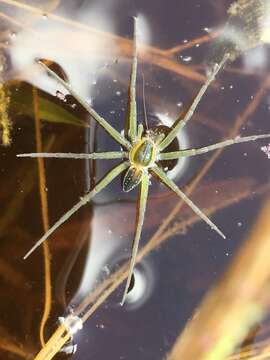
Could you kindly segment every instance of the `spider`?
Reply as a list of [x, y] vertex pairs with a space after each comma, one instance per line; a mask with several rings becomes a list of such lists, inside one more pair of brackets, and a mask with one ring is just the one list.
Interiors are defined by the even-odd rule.
[[138, 210], [136, 228], [132, 248], [129, 270], [124, 292], [120, 305], [124, 304], [129, 288], [136, 260], [139, 242], [141, 235], [144, 219], [148, 195], [150, 175], [154, 175], [185, 202], [194, 212], [222, 237], [226, 238], [224, 234], [185, 194], [166, 174], [159, 164], [159, 161], [170, 160], [202, 154], [237, 143], [247, 142], [270, 137], [270, 134], [256, 135], [244, 137], [239, 137], [203, 147], [194, 149], [187, 149], [171, 152], [163, 152], [176, 137], [178, 132], [182, 130], [191, 118], [204, 94], [211, 83], [230, 57], [229, 53], [225, 54], [221, 62], [215, 65], [183, 118], [179, 117], [174, 123], [167, 135], [163, 133], [158, 134], [152, 130], [145, 129], [143, 125], [137, 123], [136, 102], [137, 51], [137, 18], [134, 19], [133, 54], [128, 99], [129, 110], [126, 121], [126, 131], [123, 136], [102, 117], [83, 99], [75, 92], [73, 88], [43, 63], [39, 59], [38, 63], [70, 93], [110, 135], [121, 147], [121, 151], [105, 152], [84, 154], [68, 153], [36, 153], [18, 154], [17, 157], [31, 157], [85, 159], [121, 159], [120, 163], [109, 171], [104, 177], [69, 210], [40, 238], [24, 257], [24, 260], [47, 239], [50, 235], [76, 212], [113, 181], [117, 176], [126, 171], [122, 184], [123, 191], [128, 192], [140, 185], [138, 201]]

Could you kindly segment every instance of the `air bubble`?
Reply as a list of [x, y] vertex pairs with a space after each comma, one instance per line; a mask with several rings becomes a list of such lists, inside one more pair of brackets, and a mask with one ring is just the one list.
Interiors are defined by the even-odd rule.
[[96, 328], [104, 329], [105, 327], [105, 325], [103, 324], [98, 324], [97, 323]]
[[192, 57], [190, 56], [186, 56], [181, 59], [185, 62], [190, 62], [192, 59]]
[[153, 265], [143, 261], [135, 267], [132, 278], [132, 283], [128, 292], [125, 305], [128, 310], [135, 310], [142, 306], [151, 296], [154, 288], [155, 279], [154, 272], [152, 266]]
[[76, 353], [77, 349], [77, 344], [75, 344], [72, 340], [70, 341], [63, 347], [61, 347], [63, 348], [59, 351], [66, 354], [67, 355], [72, 355]]
[[64, 94], [61, 92], [57, 90], [56, 92], [56, 96], [61, 100], [66, 102], [66, 98]]
[[106, 264], [103, 269], [107, 276], [111, 275], [110, 274], [110, 270], [108, 266]]

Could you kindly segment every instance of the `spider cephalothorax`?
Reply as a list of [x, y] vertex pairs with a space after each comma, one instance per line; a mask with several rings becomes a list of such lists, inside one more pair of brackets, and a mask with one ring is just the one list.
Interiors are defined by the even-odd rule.
[[138, 136], [137, 140], [130, 150], [129, 155], [130, 166], [127, 171], [124, 178], [123, 183], [123, 191], [128, 192], [138, 186], [142, 179], [144, 173], [145, 173], [155, 165], [155, 163], [158, 159], [159, 150], [158, 147], [158, 143], [154, 137], [151, 137], [151, 133], [142, 136], [143, 132], [143, 126], [140, 124], [138, 128]]
[[103, 118], [62, 79], [43, 63], [39, 61], [40, 65], [68, 91], [110, 135], [121, 147], [121, 151], [95, 153], [87, 154], [61, 153], [42, 153], [20, 154], [19, 157], [37, 157], [83, 159], [121, 159], [122, 161], [108, 173], [86, 194], [52, 226], [30, 250], [23, 258], [26, 258], [39, 246], [60, 226], [104, 188], [115, 178], [126, 170], [123, 182], [123, 190], [127, 192], [140, 185], [137, 221], [128, 276], [121, 304], [125, 301], [136, 260], [136, 256], [144, 219], [148, 194], [150, 174], [154, 175], [178, 196], [204, 221], [221, 236], [226, 237], [211, 220], [197, 207], [165, 173], [160, 165], [160, 162], [178, 159], [182, 157], [194, 156], [237, 143], [247, 142], [270, 137], [270, 134], [254, 135], [243, 138], [239, 137], [196, 149], [186, 149], [170, 152], [165, 151], [174, 140], [181, 129], [188, 123], [200, 101], [210, 84], [229, 58], [231, 54], [225, 54], [221, 62], [216, 64], [199, 91], [192, 104], [183, 118], [179, 117], [167, 134], [150, 129], [144, 130], [143, 124], [137, 124], [136, 93], [137, 53], [137, 21], [134, 17], [134, 32], [132, 68], [129, 89], [129, 112], [126, 121], [126, 135], [122, 135]]

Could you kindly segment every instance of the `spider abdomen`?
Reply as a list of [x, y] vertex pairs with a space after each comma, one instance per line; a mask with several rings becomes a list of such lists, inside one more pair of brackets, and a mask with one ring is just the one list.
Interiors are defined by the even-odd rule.
[[127, 171], [124, 177], [123, 184], [123, 191], [128, 192], [130, 191], [138, 185], [141, 181], [143, 173], [143, 169], [141, 167], [131, 166]]

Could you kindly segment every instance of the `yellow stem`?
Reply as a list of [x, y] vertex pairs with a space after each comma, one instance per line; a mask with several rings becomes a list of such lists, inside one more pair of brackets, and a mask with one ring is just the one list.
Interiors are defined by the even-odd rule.
[[[44, 242], [43, 246], [44, 260], [45, 284], [45, 291], [44, 308], [43, 315], [41, 320], [39, 336], [40, 336], [40, 341], [42, 346], [45, 347], [44, 332], [45, 326], [50, 314], [51, 308], [52, 297], [51, 282], [51, 276], [50, 253], [48, 243]], [[46, 178], [45, 173], [44, 158], [38, 158], [39, 184], [39, 188], [41, 203], [42, 217], [44, 232], [48, 231], [49, 227], [48, 206], [48, 202], [46, 192]], [[42, 152], [42, 144], [40, 122], [38, 100], [38, 96], [37, 89], [33, 86], [33, 102], [34, 108], [35, 126], [36, 146], [37, 152]]]
[[70, 338], [70, 334], [67, 331], [65, 326], [64, 325], [60, 325], [54, 333], [46, 344], [35, 357], [35, 360], [49, 360], [53, 358]]

